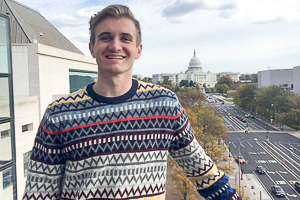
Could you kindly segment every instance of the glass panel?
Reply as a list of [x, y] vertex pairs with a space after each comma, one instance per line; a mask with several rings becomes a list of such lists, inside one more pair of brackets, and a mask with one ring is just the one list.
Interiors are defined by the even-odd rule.
[[73, 71], [69, 71], [70, 87], [70, 91], [71, 93], [78, 90], [84, 86], [90, 83], [96, 82], [98, 77], [98, 76], [97, 72], [87, 72]]
[[10, 186], [11, 184], [12, 186], [13, 181], [12, 172], [12, 168], [9, 168], [7, 169], [2, 172], [3, 184], [3, 189], [4, 189]]
[[0, 188], [0, 199], [7, 200], [13, 200], [14, 198], [13, 194], [14, 190], [13, 183], [13, 176], [12, 169], [11, 167], [7, 169], [0, 172], [0, 180], [2, 183], [2, 188]]
[[[1, 136], [0, 141], [0, 166], [2, 166], [6, 164], [7, 163], [12, 160], [12, 150], [11, 139], [11, 135], [10, 135], [3, 138]], [[11, 123], [9, 122], [7, 123], [0, 124], [0, 132], [4, 131], [9, 130], [9, 133], [11, 128]]]
[[30, 151], [28, 152], [23, 154], [23, 158], [24, 168], [24, 176], [27, 176], [28, 169], [28, 165], [32, 151]]
[[0, 73], [8, 73], [9, 71], [10, 57], [9, 51], [10, 53], [9, 38], [9, 34], [8, 19], [0, 18]]
[[9, 86], [8, 77], [0, 77], [0, 119], [7, 117], [10, 117], [10, 110], [9, 93]]

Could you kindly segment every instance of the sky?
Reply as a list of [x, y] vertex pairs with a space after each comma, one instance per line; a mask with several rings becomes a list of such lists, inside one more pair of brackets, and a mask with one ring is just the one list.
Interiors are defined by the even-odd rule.
[[250, 73], [270, 69], [285, 69], [300, 65], [300, 0], [294, 0], [165, 0], [57, 0], [16, 0], [19, 2], [38, 11], [78, 48], [86, 55], [91, 56], [88, 48], [89, 38], [89, 20], [91, 16], [111, 4], [120, 4], [127, 5], [141, 24], [143, 49], [141, 57], [135, 61], [133, 73], [150, 77], [154, 74], [161, 73], [179, 73], [187, 70], [195, 48], [197, 57], [201, 60], [203, 72], [217, 73], [222, 72], [246, 72]]

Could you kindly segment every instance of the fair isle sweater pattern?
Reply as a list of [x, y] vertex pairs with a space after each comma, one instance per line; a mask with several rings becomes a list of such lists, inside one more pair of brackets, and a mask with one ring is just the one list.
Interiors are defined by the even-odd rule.
[[130, 91], [120, 97], [114, 98], [101, 97], [94, 92], [91, 84], [68, 96], [60, 98], [48, 106], [39, 127], [32, 152], [23, 199], [63, 199], [67, 200], [80, 199], [89, 199], [118, 200], [122, 199], [159, 200], [166, 198], [167, 161], [169, 153], [194, 184], [201, 195], [208, 199], [229, 199], [233, 200], [238, 198], [237, 191], [229, 186], [227, 176], [217, 168], [195, 139], [187, 117], [175, 94], [169, 90], [153, 84], [141, 82], [133, 79], [133, 85]]

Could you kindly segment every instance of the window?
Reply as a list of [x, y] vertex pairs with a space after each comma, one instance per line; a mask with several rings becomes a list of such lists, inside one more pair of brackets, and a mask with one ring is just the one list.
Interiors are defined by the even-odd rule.
[[0, 119], [2, 118], [6, 118], [11, 116], [10, 109], [9, 88], [9, 78], [7, 77], [0, 77], [0, 92], [1, 90], [0, 97]]
[[31, 123], [32, 124], [27, 124], [22, 126], [22, 132], [30, 131], [33, 130], [33, 124]]
[[6, 137], [10, 137], [10, 129], [6, 130], [1, 131], [1, 139], [2, 139]]
[[23, 154], [23, 158], [24, 168], [24, 176], [27, 176], [28, 170], [28, 166], [31, 154], [32, 154], [32, 151], [30, 151], [28, 152]]
[[3, 189], [4, 189], [11, 185], [12, 183], [12, 168], [8, 168], [10, 169], [7, 169], [3, 171]]
[[98, 76], [97, 72], [92, 72], [74, 71], [70, 70], [69, 72], [70, 90], [71, 93], [78, 90], [86, 85], [97, 81]]

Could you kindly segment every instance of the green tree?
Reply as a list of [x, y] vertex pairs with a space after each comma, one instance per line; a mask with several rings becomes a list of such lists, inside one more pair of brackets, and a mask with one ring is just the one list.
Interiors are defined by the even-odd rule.
[[161, 84], [172, 86], [172, 82], [170, 81], [168, 76], [163, 76], [163, 83]]
[[219, 145], [219, 140], [228, 137], [227, 129], [221, 118], [214, 114], [212, 110], [207, 107], [200, 107], [194, 106], [185, 110], [188, 116], [196, 138], [199, 143], [203, 148], [205, 150], [206, 154], [210, 156], [215, 163], [219, 163], [223, 158], [224, 148], [223, 150], [223, 145]]
[[245, 85], [240, 85], [236, 91], [234, 99], [234, 103], [239, 106], [248, 110], [254, 111], [257, 105], [255, 95], [257, 88], [255, 85], [251, 84], [243, 84]]
[[223, 96], [223, 93], [228, 93], [226, 92], [230, 89], [229, 88], [226, 84], [216, 84], [215, 89], [218, 93], [222, 93]]
[[148, 83], [152, 83], [152, 78], [148, 77], [145, 77], [141, 80]]
[[233, 86], [234, 82], [230, 76], [229, 75], [225, 75], [221, 77], [219, 81], [218, 81], [216, 85], [220, 85], [224, 84], [228, 86], [230, 90]]
[[182, 80], [179, 85], [181, 87], [189, 87], [189, 83], [188, 80]]
[[195, 87], [195, 83], [191, 80], [189, 83], [189, 87]]

